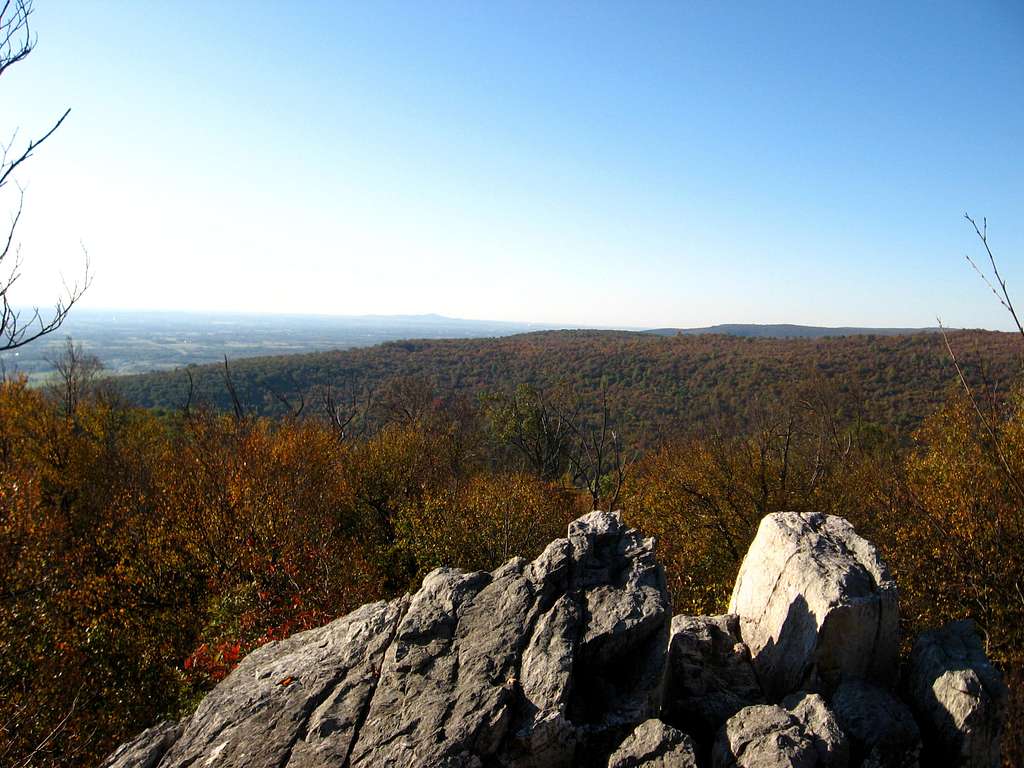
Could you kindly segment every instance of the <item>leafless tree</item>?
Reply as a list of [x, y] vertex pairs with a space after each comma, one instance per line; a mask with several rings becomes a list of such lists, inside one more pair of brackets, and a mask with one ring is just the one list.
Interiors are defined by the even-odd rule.
[[420, 375], [397, 376], [391, 379], [380, 389], [377, 399], [375, 411], [381, 424], [401, 424], [406, 425], [423, 423], [435, 409], [436, 399], [434, 385], [426, 378]]
[[[44, 313], [38, 306], [24, 312], [13, 300], [11, 293], [20, 277], [23, 261], [16, 234], [23, 210], [24, 192], [15, 179], [15, 171], [32, 156], [36, 149], [54, 134], [70, 113], [70, 108], [39, 138], [33, 139], [22, 145], [18, 140], [17, 131], [6, 144], [0, 144], [0, 191], [11, 183], [17, 190], [17, 201], [6, 236], [0, 236], [0, 336], [0, 351], [16, 349], [57, 330], [88, 287], [91, 278], [88, 256], [86, 252], [84, 273], [80, 280], [63, 286], [64, 291], [55, 302], [51, 313]], [[30, 22], [33, 9], [32, 0], [0, 0], [0, 75], [4, 74], [9, 67], [25, 59], [34, 48], [36, 40]]]
[[365, 435], [369, 428], [369, 415], [373, 405], [373, 389], [369, 387], [359, 388], [353, 380], [345, 386], [341, 387], [340, 391], [330, 384], [323, 390], [322, 397], [323, 410], [340, 440], [347, 440]]
[[66, 418], [73, 419], [80, 403], [92, 390], [103, 369], [103, 363], [94, 355], [86, 352], [80, 343], [76, 344], [69, 336], [61, 353], [49, 361], [56, 372], [57, 378], [51, 389], [60, 400]]
[[560, 479], [566, 467], [567, 456], [575, 434], [572, 426], [579, 418], [580, 402], [561, 387], [550, 390], [522, 384], [514, 392], [489, 395], [485, 401], [487, 415], [496, 438], [514, 451], [530, 471], [543, 481], [551, 482]]
[[235, 419], [240, 422], [244, 420], [245, 416], [245, 409], [239, 396], [232, 377], [227, 356], [228, 355], [224, 355], [224, 367], [223, 374], [225, 386], [232, 404]]
[[567, 456], [574, 482], [586, 488], [591, 497], [592, 508], [597, 509], [603, 506], [611, 510], [618, 506], [622, 490], [629, 468], [635, 457], [627, 458], [625, 448], [614, 425], [606, 391], [602, 389], [600, 411], [595, 420], [582, 417], [566, 418], [573, 437]]
[[306, 397], [300, 386], [294, 380], [293, 376], [291, 390], [294, 393], [295, 403], [286, 392], [276, 390], [271, 387], [271, 393], [276, 400], [284, 407], [288, 418], [295, 420], [300, 419], [306, 407]]

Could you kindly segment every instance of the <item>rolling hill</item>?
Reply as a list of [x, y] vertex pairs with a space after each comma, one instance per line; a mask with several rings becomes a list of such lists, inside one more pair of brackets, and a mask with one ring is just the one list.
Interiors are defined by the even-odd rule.
[[788, 324], [718, 324], [720, 325], [692, 328], [662, 328], [646, 330], [646, 333], [665, 336], [718, 334], [747, 337], [786, 338], [817, 338], [870, 335], [894, 336], [911, 335], [922, 333], [937, 333], [940, 328], [881, 328], [859, 327], [829, 327]]
[[[907, 335], [858, 335], [818, 338], [780, 338], [603, 331], [550, 331], [481, 339], [407, 340], [348, 350], [236, 360], [230, 363], [231, 375], [241, 401], [249, 411], [269, 416], [286, 412], [279, 395], [294, 399], [301, 392], [312, 410], [319, 406], [326, 386], [377, 389], [394, 377], [419, 377], [430, 383], [439, 398], [510, 389], [521, 383], [548, 388], [564, 383], [592, 405], [604, 390], [622, 431], [637, 444], [650, 444], [663, 435], [696, 430], [722, 419], [749, 420], [760, 404], [782, 401], [813, 380], [823, 381], [861, 408], [865, 417], [905, 432], [914, 427], [947, 396], [955, 380], [955, 371], [940, 335], [924, 332]], [[1009, 333], [963, 331], [950, 334], [950, 341], [968, 369], [976, 373], [983, 362], [988, 379], [1006, 383], [1015, 380], [1020, 370], [1021, 339]], [[184, 370], [124, 377], [116, 381], [120, 392], [133, 405], [171, 410], [180, 409], [188, 399], [189, 381]], [[231, 408], [222, 365], [191, 366], [195, 399], [221, 409]]]

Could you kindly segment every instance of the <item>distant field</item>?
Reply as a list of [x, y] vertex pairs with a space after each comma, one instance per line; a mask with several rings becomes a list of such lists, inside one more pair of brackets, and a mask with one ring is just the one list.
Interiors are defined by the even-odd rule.
[[454, 319], [433, 315], [409, 316], [309, 316], [175, 313], [171, 312], [105, 312], [76, 309], [59, 331], [15, 352], [0, 353], [0, 360], [8, 373], [26, 374], [32, 382], [44, 380], [52, 370], [51, 360], [58, 356], [68, 336], [101, 359], [109, 375], [122, 375], [174, 369], [185, 365], [217, 362], [226, 355], [231, 359], [352, 348], [407, 338], [458, 338], [500, 336], [539, 329], [545, 326], [525, 323], [508, 323]]

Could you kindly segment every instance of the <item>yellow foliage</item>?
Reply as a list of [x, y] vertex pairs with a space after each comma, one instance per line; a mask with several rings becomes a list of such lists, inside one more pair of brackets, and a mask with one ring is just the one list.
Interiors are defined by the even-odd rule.
[[417, 567], [417, 577], [440, 565], [456, 566], [468, 570], [492, 570], [514, 556], [535, 557], [553, 539], [564, 536], [568, 523], [575, 517], [577, 505], [576, 495], [520, 472], [475, 476], [465, 484], [428, 493], [415, 502], [404, 505], [398, 520], [399, 543], [412, 555]]

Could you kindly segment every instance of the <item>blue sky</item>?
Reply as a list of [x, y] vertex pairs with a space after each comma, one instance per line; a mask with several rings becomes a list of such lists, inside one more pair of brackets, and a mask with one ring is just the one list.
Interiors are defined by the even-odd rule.
[[962, 259], [980, 252], [962, 212], [988, 216], [993, 245], [1024, 304], [1024, 6], [1017, 2], [935, 3], [254, 3], [36, 2], [37, 50], [0, 80], [0, 135], [37, 136], [69, 105], [72, 116], [19, 175], [28, 192], [22, 238], [26, 272], [18, 299], [47, 302], [59, 273], [73, 276], [85, 243], [97, 275], [85, 303], [97, 307], [362, 314], [435, 312], [462, 317], [619, 326], [690, 326], [726, 322], [787, 322], [828, 325], [925, 326], [941, 318], [954, 326], [1008, 327], [999, 307]]

